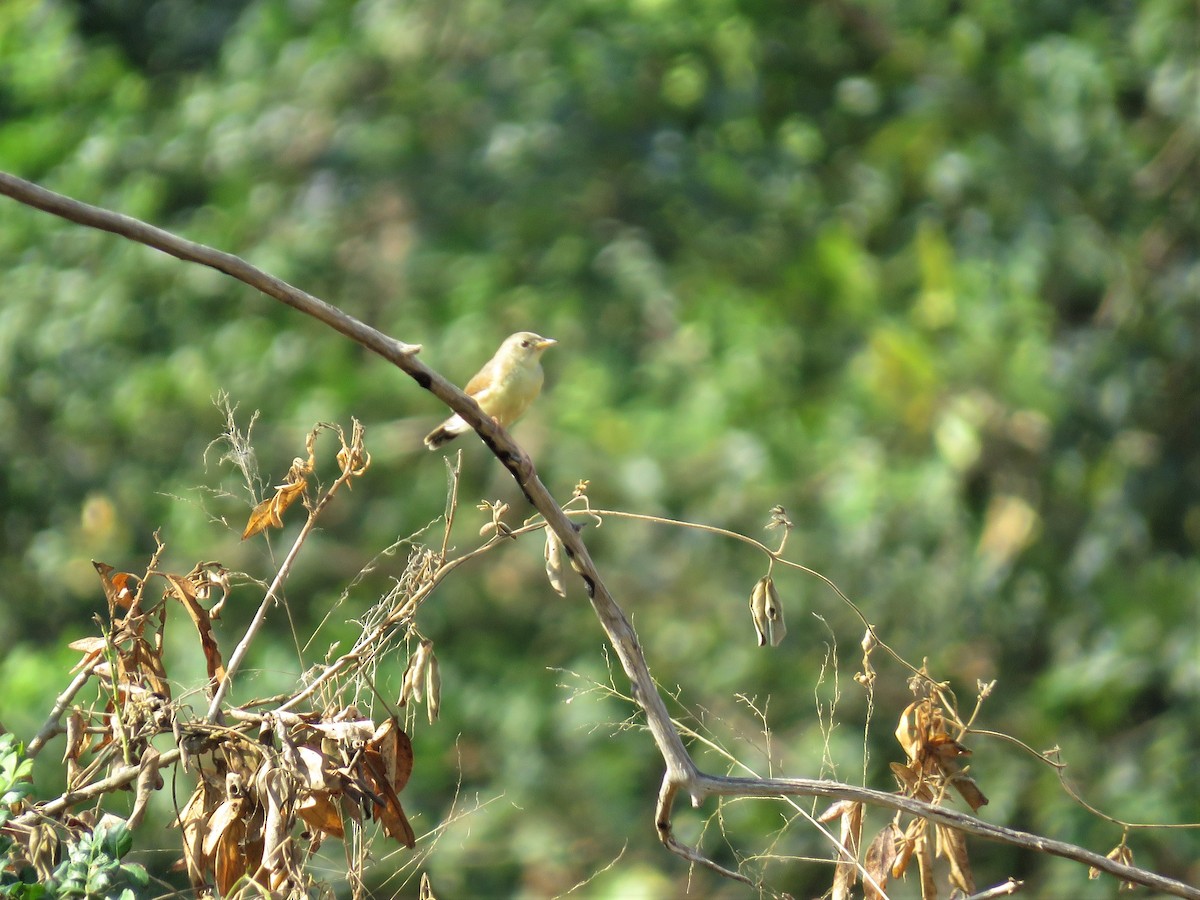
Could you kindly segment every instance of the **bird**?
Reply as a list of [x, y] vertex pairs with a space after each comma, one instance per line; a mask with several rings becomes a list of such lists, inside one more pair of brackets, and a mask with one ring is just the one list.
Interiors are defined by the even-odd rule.
[[[477, 402], [483, 411], [502, 427], [507, 427], [517, 421], [540, 392], [544, 379], [541, 358], [544, 351], [558, 342], [553, 339], [543, 337], [533, 332], [523, 331], [509, 335], [492, 357], [466, 385], [465, 392]], [[430, 450], [436, 450], [472, 427], [455, 413], [425, 437], [424, 444]]]

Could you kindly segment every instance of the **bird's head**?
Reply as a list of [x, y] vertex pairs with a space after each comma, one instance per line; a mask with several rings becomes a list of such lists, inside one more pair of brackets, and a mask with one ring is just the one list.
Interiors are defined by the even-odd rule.
[[545, 350], [557, 343], [554, 339], [543, 337], [535, 333], [526, 331], [513, 334], [506, 339], [501, 350], [502, 355], [524, 362], [530, 362], [537, 361]]

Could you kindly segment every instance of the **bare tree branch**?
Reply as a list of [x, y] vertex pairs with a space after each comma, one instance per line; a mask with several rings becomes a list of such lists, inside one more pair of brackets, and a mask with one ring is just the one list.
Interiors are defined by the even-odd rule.
[[[670, 810], [679, 791], [688, 793], [696, 807], [710, 796], [777, 798], [794, 794], [852, 800], [908, 813], [983, 838], [1080, 862], [1132, 883], [1141, 884], [1175, 896], [1200, 900], [1200, 890], [1141, 868], [1124, 865], [1080, 847], [985, 822], [975, 817], [890, 793], [828, 781], [805, 779], [762, 779], [719, 777], [702, 774], [691, 759], [650, 675], [640, 643], [631, 623], [605, 586], [578, 531], [538, 477], [531, 458], [471, 398], [415, 357], [421, 347], [396, 341], [325, 302], [259, 270], [238, 257], [181, 238], [143, 222], [67, 198], [0, 171], [0, 192], [21, 202], [79, 224], [108, 231], [185, 260], [215, 268], [320, 321], [394, 364], [466, 420], [510, 473], [562, 543], [573, 568], [582, 579], [592, 606], [632, 685], [633, 697], [645, 713], [646, 725], [667, 767], [654, 816], [660, 838], [670, 850], [731, 877], [746, 880], [676, 842], [671, 832]], [[44, 814], [56, 813], [137, 778], [139, 766], [126, 766], [105, 779], [38, 808]], [[178, 759], [178, 749], [162, 754], [160, 766]]]

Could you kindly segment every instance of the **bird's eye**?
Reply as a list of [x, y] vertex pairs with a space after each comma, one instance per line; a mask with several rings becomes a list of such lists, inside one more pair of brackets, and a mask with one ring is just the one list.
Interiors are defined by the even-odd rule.
[[525, 348], [531, 348], [533, 345], [533, 340], [526, 339], [521, 342], [521, 346]]

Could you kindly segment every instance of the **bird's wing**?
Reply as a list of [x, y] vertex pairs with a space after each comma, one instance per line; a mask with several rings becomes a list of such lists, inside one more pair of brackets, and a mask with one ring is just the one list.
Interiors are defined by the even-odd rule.
[[493, 373], [495, 368], [494, 360], [491, 360], [484, 365], [476, 375], [471, 378], [464, 388], [465, 393], [473, 397], [475, 397], [486, 387], [494, 381]]

